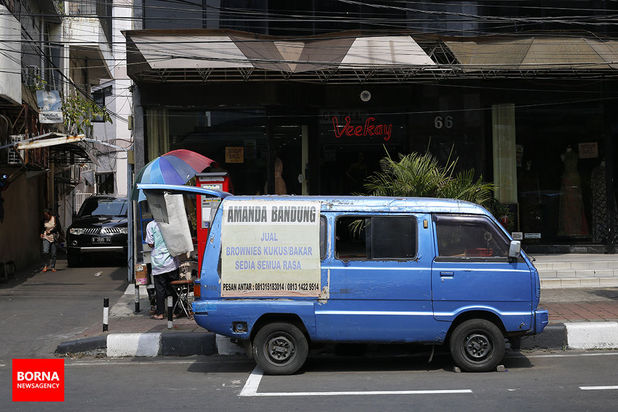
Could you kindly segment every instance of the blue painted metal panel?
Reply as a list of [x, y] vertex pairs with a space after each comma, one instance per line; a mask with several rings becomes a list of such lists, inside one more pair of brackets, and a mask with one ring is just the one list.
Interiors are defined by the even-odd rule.
[[[446, 332], [445, 326], [433, 318], [431, 299], [431, 264], [433, 253], [430, 242], [419, 241], [418, 246], [417, 259], [409, 261], [395, 260], [352, 260], [344, 261], [332, 256], [322, 263], [323, 284], [329, 284], [329, 300], [316, 303], [316, 335], [318, 340], [405, 342], [415, 341], [438, 342], [442, 340]], [[422, 227], [424, 219], [430, 221], [430, 215], [416, 214], [417, 224], [417, 230], [422, 240], [428, 235], [431, 229]], [[339, 213], [329, 214], [330, 228], [334, 228], [334, 219]], [[334, 234], [330, 232], [331, 242], [334, 245]]]
[[[533, 283], [530, 267], [526, 261], [510, 262], [506, 261], [474, 261], [474, 259], [446, 262], [434, 260], [432, 266], [432, 286], [433, 306], [436, 320], [451, 322], [463, 312], [477, 310], [490, 312], [499, 316], [507, 331], [527, 331], [533, 328], [533, 309], [532, 305]], [[434, 249], [438, 255], [437, 239], [435, 237], [435, 222], [431, 222], [434, 229]], [[492, 219], [495, 225], [499, 226], [497, 222]]]
[[[241, 339], [248, 339], [254, 324], [261, 316], [269, 314], [290, 314], [297, 315], [303, 322], [311, 338], [315, 340], [314, 304], [313, 300], [266, 299], [247, 299], [233, 300], [229, 299], [213, 300], [204, 300], [200, 299], [193, 303], [196, 323], [212, 332]], [[233, 322], [246, 322], [248, 326], [248, 331], [243, 333], [237, 333], [233, 331], [232, 326]]]
[[542, 332], [543, 330], [547, 325], [549, 321], [548, 316], [548, 311], [546, 310], [536, 310], [535, 313], [535, 323], [534, 332], [538, 334]]

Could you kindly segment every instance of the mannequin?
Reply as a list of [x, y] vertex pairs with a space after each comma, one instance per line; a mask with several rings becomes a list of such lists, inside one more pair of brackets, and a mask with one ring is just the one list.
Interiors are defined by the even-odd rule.
[[578, 155], [569, 144], [566, 149], [565, 153], [561, 156], [564, 164], [564, 169], [562, 177], [559, 217], [559, 230], [558, 234], [562, 236], [575, 237], [588, 235], [589, 231], [586, 217], [585, 216], [581, 190], [581, 180], [577, 169]]
[[275, 160], [274, 167], [274, 176], [275, 190], [275, 194], [280, 195], [287, 195], [287, 189], [285, 181], [282, 176], [283, 170], [283, 163], [281, 159], [277, 156]]

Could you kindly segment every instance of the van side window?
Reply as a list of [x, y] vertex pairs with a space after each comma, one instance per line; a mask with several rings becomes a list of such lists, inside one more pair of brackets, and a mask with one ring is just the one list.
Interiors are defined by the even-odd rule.
[[417, 245], [417, 223], [415, 216], [344, 216], [337, 219], [336, 228], [336, 253], [338, 258], [346, 260], [387, 259], [412, 259], [416, 257]]
[[327, 221], [326, 217], [322, 215], [321, 217], [320, 215], [320, 258], [321, 260], [325, 259], [327, 252], [327, 247], [328, 243], [327, 238], [328, 234], [327, 227]]
[[480, 258], [492, 258], [497, 257], [504, 258], [508, 257], [509, 242], [506, 236], [496, 227], [494, 223], [484, 216], [458, 215], [434, 215], [434, 220], [436, 224], [438, 251], [438, 257], [473, 259]]
[[336, 221], [336, 257], [344, 259], [367, 259], [369, 256], [366, 239], [368, 236], [367, 226], [371, 218], [360, 216], [345, 216], [339, 217]]

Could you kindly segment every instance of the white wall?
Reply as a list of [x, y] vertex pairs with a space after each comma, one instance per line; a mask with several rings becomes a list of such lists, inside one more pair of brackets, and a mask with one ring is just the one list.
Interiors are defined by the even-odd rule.
[[[133, 0], [114, 0], [114, 6], [112, 11], [113, 19], [113, 27], [112, 31], [113, 45], [113, 54], [116, 63], [113, 69], [114, 80], [113, 93], [113, 101], [109, 109], [118, 115], [114, 118], [115, 138], [115, 144], [122, 147], [129, 147], [131, 142], [131, 132], [128, 128], [128, 124], [127, 120], [132, 111], [131, 103], [132, 103], [130, 88], [132, 82], [127, 75], [126, 56], [126, 42], [122, 31], [132, 29], [132, 21], [130, 18], [133, 13]], [[126, 153], [117, 153], [116, 163], [115, 186], [117, 196], [126, 196], [128, 192], [127, 189], [127, 166]]]
[[0, 51], [0, 87], [0, 97], [6, 98], [12, 101], [16, 104], [21, 104], [22, 99], [21, 80], [21, 27], [19, 22], [8, 10], [5, 6], [0, 5], [0, 43], [3, 47]]

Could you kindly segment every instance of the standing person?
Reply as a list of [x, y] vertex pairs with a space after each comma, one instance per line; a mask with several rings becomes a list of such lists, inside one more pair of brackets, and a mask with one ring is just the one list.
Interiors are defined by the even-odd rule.
[[168, 296], [174, 296], [174, 300], [177, 300], [169, 282], [179, 279], [178, 268], [178, 263], [177, 259], [171, 256], [163, 238], [158, 224], [154, 220], [148, 223], [146, 230], [146, 242], [152, 248], [151, 255], [151, 264], [156, 293], [156, 309], [155, 314], [151, 317], [154, 319], [164, 319], [165, 305], [165, 298]]
[[53, 272], [56, 272], [55, 266], [56, 260], [56, 250], [57, 252], [56, 241], [58, 238], [58, 233], [56, 219], [48, 208], [43, 211], [44, 222], [43, 227], [43, 231], [40, 235], [43, 247], [43, 252], [45, 259], [45, 265], [42, 270], [42, 272], [47, 272], [48, 268]]

